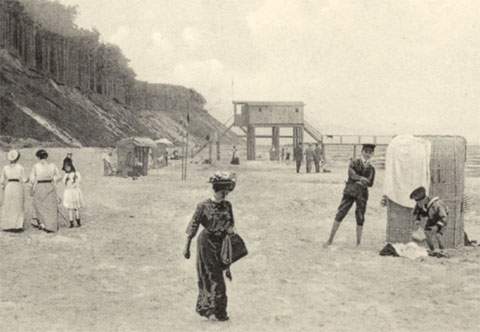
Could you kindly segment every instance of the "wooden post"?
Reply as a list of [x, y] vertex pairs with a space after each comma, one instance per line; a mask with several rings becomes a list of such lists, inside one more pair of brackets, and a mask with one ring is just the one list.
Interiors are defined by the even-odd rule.
[[143, 150], [143, 175], [146, 176], [148, 175], [149, 157], [149, 154], [150, 148], [148, 147], [144, 147]]
[[184, 181], [188, 180], [187, 179], [188, 165], [188, 159], [189, 141], [189, 125], [187, 121], [186, 139], [185, 150], [185, 154], [184, 159], [185, 157], [184, 166]]
[[216, 147], [216, 160], [219, 161], [221, 160], [220, 147], [220, 141], [219, 136], [217, 132], [215, 132], [214, 137], [215, 137]]
[[256, 154], [255, 147], [256, 143], [255, 132], [255, 127], [251, 125], [249, 125], [247, 129], [247, 160], [255, 160], [256, 158]]
[[182, 135], [182, 141], [183, 145], [182, 148], [181, 165], [181, 181], [185, 181], [185, 176], [184, 172], [185, 168], [185, 142], [186, 144], [185, 140], [185, 136]]
[[292, 140], [293, 150], [296, 147], [298, 142], [297, 141], [296, 131], [296, 127], [293, 127], [292, 130]]
[[356, 157], [357, 159], [358, 151], [358, 146], [361, 146], [361, 136], [359, 136], [361, 135], [357, 136], [357, 144], [354, 144], [353, 155], [354, 160]]
[[292, 134], [293, 138], [293, 142], [292, 142], [294, 149], [300, 142], [299, 143], [298, 132], [297, 127], [293, 127], [293, 132]]
[[321, 156], [324, 163], [326, 163], [326, 156], [325, 145], [324, 140], [325, 142], [325, 136], [322, 135], [322, 139], [320, 143], [321, 148], [322, 150], [322, 154]]
[[293, 128], [293, 143], [294, 147], [298, 145], [298, 143], [303, 143], [303, 127], [301, 126], [297, 126]]
[[212, 139], [210, 139], [208, 143], [209, 151], [209, 163], [212, 164], [213, 164], [213, 148]]
[[275, 150], [274, 157], [273, 155], [273, 160], [279, 160], [280, 152], [280, 127], [278, 126], [274, 126], [276, 127], [272, 127], [272, 145]]

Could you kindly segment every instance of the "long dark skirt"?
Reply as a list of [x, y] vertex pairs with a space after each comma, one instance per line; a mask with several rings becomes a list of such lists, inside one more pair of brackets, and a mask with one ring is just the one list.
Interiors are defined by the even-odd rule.
[[45, 227], [45, 229], [51, 232], [57, 232], [59, 229], [59, 220], [58, 209], [57, 194], [54, 186], [50, 183], [39, 183], [41, 184], [36, 184], [32, 202], [33, 208], [33, 212], [32, 217], [38, 219]]
[[213, 314], [219, 319], [227, 317], [226, 309], [227, 305], [226, 287], [223, 272], [227, 267], [221, 262], [220, 255], [223, 237], [213, 236], [204, 230], [198, 235], [197, 246], [197, 263], [198, 283], [199, 293], [196, 308], [197, 313], [203, 316], [208, 317]]

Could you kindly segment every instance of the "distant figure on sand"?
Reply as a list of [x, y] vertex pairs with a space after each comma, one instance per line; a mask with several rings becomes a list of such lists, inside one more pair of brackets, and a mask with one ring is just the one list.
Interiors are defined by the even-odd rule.
[[303, 144], [300, 142], [294, 149], [293, 154], [294, 152], [294, 158], [296, 162], [296, 172], [299, 173], [303, 159]]
[[[444, 252], [445, 247], [444, 242], [443, 233], [447, 225], [448, 215], [448, 208], [444, 202], [438, 197], [431, 198], [426, 195], [426, 189], [423, 187], [417, 187], [411, 194], [409, 198], [415, 200], [416, 204], [413, 213], [417, 226], [419, 226], [422, 219], [425, 219], [425, 226], [424, 226], [427, 244], [430, 250], [429, 254], [433, 256], [442, 257], [446, 256]], [[436, 239], [439, 248], [436, 251], [434, 244], [434, 239]]]
[[198, 204], [195, 212], [186, 230], [187, 236], [187, 240], [184, 252], [185, 259], [190, 259], [190, 248], [191, 242], [197, 233], [201, 224], [204, 228], [200, 234], [197, 241], [197, 263], [198, 283], [199, 293], [196, 306], [197, 313], [211, 320], [225, 321], [229, 319], [226, 311], [227, 303], [226, 287], [223, 272], [225, 271], [227, 278], [231, 279], [230, 268], [222, 263], [220, 256], [223, 240], [227, 233], [234, 233], [234, 220], [232, 208], [232, 204], [226, 200], [226, 196], [235, 188], [235, 178], [234, 174], [224, 173], [216, 173], [209, 181], [213, 185], [214, 197]]
[[232, 155], [231, 164], [234, 165], [238, 165], [240, 164], [238, 155], [237, 154], [237, 150], [236, 146], [233, 146], [232, 151]]
[[311, 144], [308, 144], [306, 150], [305, 150], [306, 168], [306, 173], [310, 173], [312, 168], [312, 164], [314, 160], [314, 149], [313, 149]]
[[285, 148], [283, 147], [282, 146], [281, 151], [280, 158], [282, 162], [285, 158]]
[[177, 149], [173, 150], [173, 151], [171, 159], [174, 160], [178, 160], [179, 158], [179, 154]]
[[66, 173], [63, 179], [63, 183], [65, 187], [63, 199], [63, 205], [68, 211], [70, 225], [70, 229], [74, 227], [74, 214], [77, 226], [80, 227], [81, 225], [80, 209], [84, 206], [82, 193], [80, 187], [81, 176], [79, 172], [74, 167], [73, 163], [67, 163], [65, 166], [65, 171]]
[[39, 160], [33, 167], [30, 176], [30, 181], [32, 185], [32, 189], [31, 193], [33, 197], [32, 225], [47, 232], [55, 232], [59, 230], [58, 207], [59, 199], [56, 188], [56, 184], [60, 179], [60, 174], [58, 169], [54, 164], [47, 161], [48, 153], [42, 149], [37, 151], [36, 156]]
[[0, 219], [0, 228], [5, 231], [19, 232], [23, 230], [24, 224], [24, 189], [23, 184], [28, 181], [25, 176], [24, 167], [17, 163], [20, 158], [20, 154], [17, 150], [12, 150], [7, 154], [7, 158], [10, 164], [3, 167], [0, 177], [0, 185], [3, 192], [3, 201]]
[[317, 173], [323, 172], [323, 153], [322, 149], [317, 142], [315, 145], [314, 153], [314, 157], [315, 171]]
[[164, 155], [165, 166], [168, 166], [168, 162], [169, 156], [168, 150], [165, 150]]
[[276, 150], [274, 146], [272, 146], [270, 150], [269, 157], [270, 155], [270, 161], [272, 161], [276, 160]]
[[375, 149], [375, 145], [371, 144], [364, 144], [362, 148], [361, 157], [356, 159], [351, 160], [348, 170], [348, 178], [343, 192], [343, 196], [335, 218], [329, 238], [325, 246], [332, 245], [336, 233], [342, 221], [345, 217], [354, 203], [356, 204], [355, 214], [357, 226], [356, 228], [357, 246], [360, 246], [368, 198], [368, 187], [373, 187], [375, 176], [375, 169], [370, 161]]
[[109, 176], [113, 175], [112, 158], [112, 152], [110, 151], [106, 151], [102, 154], [103, 166], [103, 171], [104, 169], [103, 175], [105, 176]]

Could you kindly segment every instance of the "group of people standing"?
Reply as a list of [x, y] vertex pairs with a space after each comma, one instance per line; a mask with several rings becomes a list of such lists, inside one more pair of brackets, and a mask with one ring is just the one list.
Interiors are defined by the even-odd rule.
[[325, 161], [323, 151], [319, 144], [315, 142], [315, 147], [312, 146], [312, 144], [308, 144], [304, 151], [303, 144], [300, 142], [294, 149], [294, 158], [296, 162], [296, 172], [300, 173], [301, 166], [305, 157], [306, 165], [306, 173], [311, 173], [312, 169], [312, 163], [315, 167], [315, 172], [318, 173], [323, 172], [323, 165]]
[[[56, 165], [48, 161], [48, 152], [40, 148], [35, 155], [39, 161], [33, 166], [29, 178], [25, 174], [25, 169], [19, 162], [21, 155], [16, 149], [8, 152], [7, 157], [9, 164], [3, 167], [0, 177], [0, 185], [3, 192], [3, 200], [0, 218], [0, 227], [3, 231], [20, 232], [24, 230], [25, 212], [25, 183], [29, 187], [32, 200], [32, 226], [48, 233], [59, 231], [61, 214], [58, 205], [63, 201], [63, 206], [68, 212], [70, 227], [81, 226], [80, 209], [85, 205], [80, 187], [81, 176], [73, 164], [72, 155], [68, 154], [64, 160], [62, 170], [66, 173], [62, 177]], [[58, 195], [57, 186], [60, 181], [64, 186], [63, 200]]]

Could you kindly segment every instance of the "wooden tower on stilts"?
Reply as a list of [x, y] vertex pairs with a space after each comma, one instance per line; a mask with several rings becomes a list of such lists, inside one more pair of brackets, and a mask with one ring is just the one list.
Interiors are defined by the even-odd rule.
[[[233, 101], [234, 122], [233, 126], [239, 127], [246, 134], [247, 142], [247, 160], [256, 160], [256, 154], [255, 148], [256, 144], [256, 138], [272, 138], [272, 146], [274, 149], [274, 159], [279, 161], [280, 155], [280, 138], [292, 138], [292, 142], [294, 147], [301, 142], [303, 143], [304, 133], [304, 129], [308, 131], [304, 119], [304, 102], [269, 102], [247, 101]], [[272, 127], [272, 135], [256, 135], [256, 128], [260, 128]], [[280, 136], [280, 130], [283, 127], [292, 128], [292, 135]], [[318, 142], [322, 142], [322, 137], [314, 137]]]

